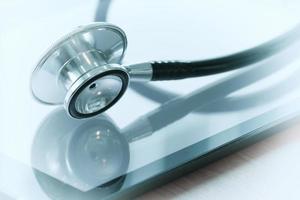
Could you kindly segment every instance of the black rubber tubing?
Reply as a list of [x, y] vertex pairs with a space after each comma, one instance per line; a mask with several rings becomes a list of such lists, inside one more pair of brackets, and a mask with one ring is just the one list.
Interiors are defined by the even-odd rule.
[[199, 61], [183, 62], [153, 62], [152, 65], [153, 73], [152, 77], [152, 81], [171, 80], [175, 80], [187, 78], [197, 77], [211, 75], [229, 71], [245, 67], [268, 58], [284, 49], [292, 44], [300, 38], [300, 24], [291, 30], [286, 33], [281, 35], [274, 39], [257, 46], [238, 53], [218, 58]]

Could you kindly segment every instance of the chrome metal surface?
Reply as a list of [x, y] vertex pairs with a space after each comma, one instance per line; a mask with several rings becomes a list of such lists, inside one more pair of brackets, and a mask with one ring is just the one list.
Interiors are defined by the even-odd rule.
[[[107, 72], [116, 70], [117, 71], [121, 71], [125, 73], [123, 74], [127, 74], [127, 70], [123, 67], [117, 64], [108, 64], [101, 67], [95, 68], [89, 71], [78, 78], [71, 86], [68, 90], [65, 97], [64, 105], [66, 110], [69, 111], [71, 102], [78, 90], [85, 86], [86, 83], [90, 80], [96, 76], [104, 73]], [[102, 107], [97, 109], [96, 111], [100, 110], [101, 109], [109, 104], [118, 96], [121, 91], [121, 87], [120, 89], [115, 95], [107, 104]], [[79, 112], [83, 114], [87, 114], [87, 113], [76, 110]], [[127, 83], [122, 83], [124, 82], [120, 83], [123, 85], [127, 85]], [[103, 77], [107, 77], [112, 75], [108, 75], [107, 76], [103, 76]], [[92, 97], [94, 96], [90, 96], [89, 98]], [[90, 111], [89, 115], [91, 113]], [[75, 103], [76, 105], [76, 100]]]
[[104, 65], [111, 63], [120, 63], [124, 55], [127, 45], [127, 40], [124, 32], [120, 28], [108, 23], [97, 22], [85, 26], [81, 26], [69, 34], [65, 36], [52, 46], [39, 62], [32, 75], [31, 82], [31, 87], [33, 95], [41, 102], [49, 104], [59, 104], [63, 103], [66, 95], [71, 86], [81, 77], [86, 73], [95, 68], [103, 67], [102, 71], [109, 70]]
[[152, 78], [153, 72], [152, 68], [151, 63], [147, 62], [143, 63], [133, 64], [132, 65], [126, 66], [125, 67], [128, 71], [129, 74], [132, 81], [150, 81]]
[[108, 68], [104, 66], [107, 64], [107, 63], [103, 54], [103, 53], [99, 52], [96, 50], [91, 50], [84, 52], [80, 52], [79, 54], [67, 61], [59, 71], [58, 73], [57, 80], [58, 84], [63, 88], [67, 89], [68, 90], [75, 82], [77, 80], [84, 74], [96, 68]]

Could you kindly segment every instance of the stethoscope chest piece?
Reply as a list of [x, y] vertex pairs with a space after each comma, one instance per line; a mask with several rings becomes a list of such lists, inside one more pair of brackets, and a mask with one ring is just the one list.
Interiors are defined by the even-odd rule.
[[298, 26], [285, 34], [255, 47], [230, 55], [217, 58], [195, 61], [169, 61], [161, 62], [153, 61], [127, 65], [125, 66], [120, 64], [125, 52], [127, 45], [127, 41], [125, 33], [119, 28], [111, 24], [98, 22], [86, 26], [82, 26], [64, 37], [60, 40], [42, 57], [32, 75], [31, 83], [32, 93], [39, 101], [49, 104], [63, 104], [69, 115], [75, 118], [85, 118], [94, 116], [106, 110], [116, 103], [124, 93], [129, 83], [129, 78], [133, 81], [155, 81], [178, 80], [188, 78], [199, 77], [221, 73], [246, 67], [259, 62], [277, 54], [284, 56], [280, 52], [293, 45], [298, 40], [300, 28]]
[[77, 29], [60, 39], [42, 58], [39, 62], [32, 75], [31, 84], [32, 93], [39, 101], [49, 104], [64, 104], [66, 109], [71, 116], [77, 118], [84, 118], [96, 115], [111, 107], [124, 93], [128, 85], [129, 77], [127, 71], [123, 66], [119, 65], [122, 59], [127, 46], [126, 34], [119, 28], [113, 25], [106, 23], [94, 23]]

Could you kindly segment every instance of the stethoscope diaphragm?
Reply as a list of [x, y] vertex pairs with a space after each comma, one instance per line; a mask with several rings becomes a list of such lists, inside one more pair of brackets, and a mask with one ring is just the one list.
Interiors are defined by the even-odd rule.
[[70, 115], [76, 118], [83, 118], [93, 116], [107, 109], [115, 103], [122, 95], [127, 87], [129, 77], [127, 71], [123, 66], [119, 65], [124, 55], [127, 45], [127, 41], [125, 33], [119, 28], [111, 24], [105, 23], [94, 23], [83, 27], [79, 27], [75, 30], [62, 38], [51, 47], [39, 62], [33, 73], [31, 81], [32, 94], [41, 102], [49, 104], [64, 104]]
[[126, 66], [120, 64], [124, 55], [127, 45], [127, 39], [123, 30], [111, 24], [98, 22], [78, 28], [58, 41], [41, 59], [33, 73], [31, 81], [32, 94], [40, 101], [47, 104], [63, 104], [69, 115], [75, 118], [85, 118], [94, 116], [106, 110], [119, 100], [126, 90], [130, 80], [149, 81], [174, 80], [211, 75], [229, 71], [245, 67], [271, 57], [296, 43], [299, 39], [300, 24], [288, 32], [258, 46], [238, 53], [222, 57], [212, 59], [196, 61], [145, 62]]

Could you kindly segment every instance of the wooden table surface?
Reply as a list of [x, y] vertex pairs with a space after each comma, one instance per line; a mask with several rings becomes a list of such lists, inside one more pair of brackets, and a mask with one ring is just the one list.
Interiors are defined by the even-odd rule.
[[157, 200], [162, 199], [183, 200], [187, 199], [208, 200], [222, 199], [239, 200], [281, 200], [285, 199], [290, 200], [300, 200], [300, 123], [299, 123], [255, 144], [222, 159], [172, 182], [166, 185], [149, 192], [139, 197], [138, 200]]

